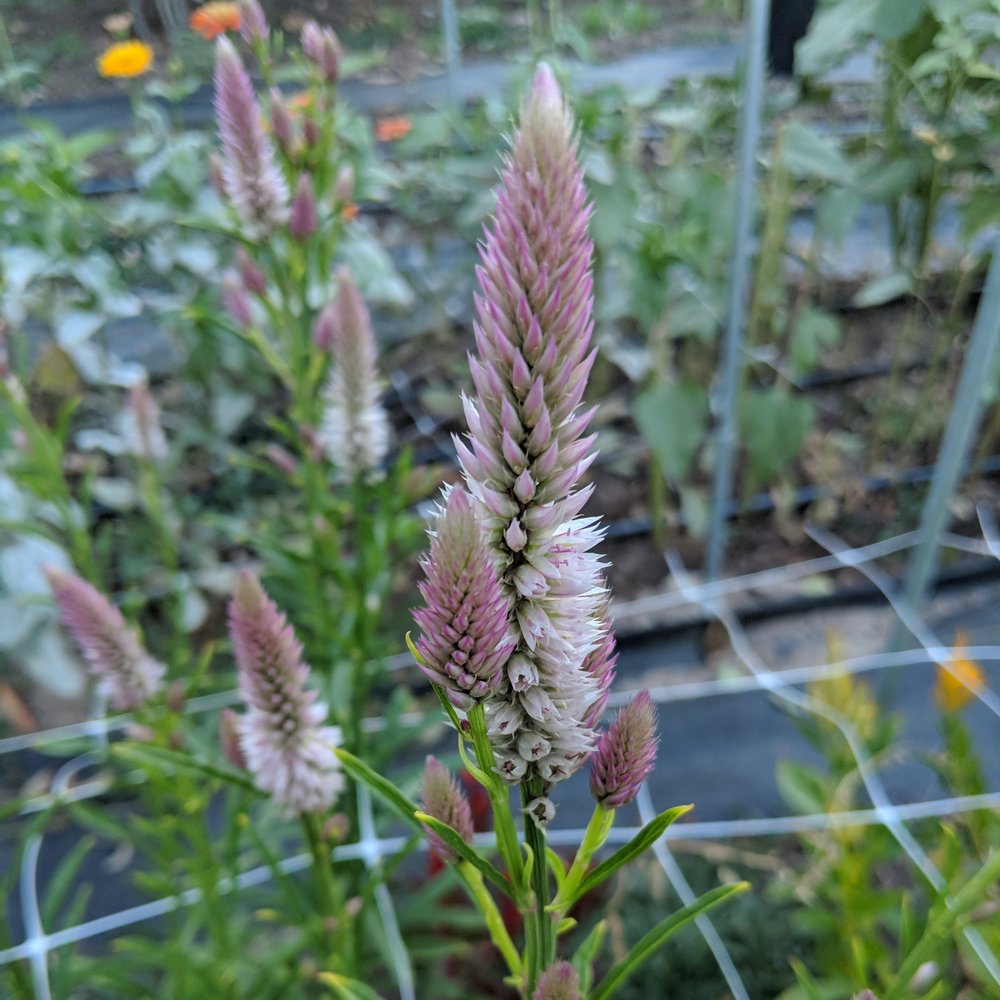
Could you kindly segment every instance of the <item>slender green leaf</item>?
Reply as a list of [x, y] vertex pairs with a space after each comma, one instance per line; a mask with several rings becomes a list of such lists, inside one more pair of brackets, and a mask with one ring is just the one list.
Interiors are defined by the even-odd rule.
[[471, 845], [466, 842], [452, 827], [430, 815], [419, 810], [414, 814], [417, 821], [429, 828], [456, 854], [475, 868], [499, 889], [508, 895], [512, 895], [512, 887], [503, 875]]
[[607, 1000], [628, 978], [635, 971], [662, 946], [664, 942], [698, 916], [732, 896], [749, 888], [749, 883], [742, 882], [731, 885], [724, 885], [705, 893], [692, 903], [667, 917], [640, 939], [627, 956], [610, 971], [591, 995], [590, 1000]]
[[342, 748], [336, 748], [337, 755], [346, 770], [354, 779], [363, 783], [395, 809], [398, 814], [409, 824], [419, 830], [421, 825], [414, 815], [419, 811], [418, 806], [409, 799], [386, 778], [380, 775], [358, 758]]
[[669, 826], [692, 809], [693, 805], [682, 805], [665, 811], [648, 823], [628, 842], [590, 872], [582, 882], [576, 898], [579, 898], [605, 881], [619, 869], [640, 855], [658, 839]]
[[322, 972], [317, 976], [324, 984], [330, 987], [334, 995], [341, 1000], [384, 1000], [381, 996], [365, 983], [342, 976], [332, 972]]
[[591, 988], [593, 976], [593, 964], [602, 946], [607, 927], [607, 920], [600, 920], [591, 930], [577, 949], [570, 961], [577, 973], [580, 981], [581, 995], [587, 996]]
[[169, 773], [173, 770], [182, 770], [214, 778], [253, 792], [259, 796], [265, 795], [254, 784], [249, 774], [193, 757], [181, 752], [166, 748], [134, 743], [121, 743], [114, 745], [111, 749], [112, 754], [132, 764], [153, 769], [163, 773]]

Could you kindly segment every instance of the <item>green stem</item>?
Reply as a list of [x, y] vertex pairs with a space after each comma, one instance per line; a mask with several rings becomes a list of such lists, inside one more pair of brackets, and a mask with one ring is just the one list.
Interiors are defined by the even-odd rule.
[[456, 869], [471, 896], [483, 915], [492, 941], [503, 957], [513, 978], [523, 987], [524, 971], [521, 958], [507, 930], [506, 926], [493, 898], [486, 886], [481, 873], [467, 861], [461, 861], [456, 865]]
[[[526, 921], [534, 924], [534, 936], [537, 943], [534, 968], [529, 970], [529, 990], [534, 988], [537, 976], [551, 964], [554, 956], [554, 939], [552, 918], [546, 911], [549, 900], [549, 874], [546, 853], [545, 832], [525, 808], [523, 817], [525, 840], [533, 855], [532, 875], [534, 898], [533, 908], [526, 914]], [[538, 778], [521, 785], [523, 803], [525, 807], [535, 798], [541, 796], [543, 790]]]
[[605, 843], [614, 821], [615, 810], [609, 810], [598, 804], [595, 808], [571, 867], [555, 899], [549, 907], [554, 920], [559, 920], [576, 900], [577, 892], [589, 869], [593, 856]]
[[322, 905], [323, 927], [329, 953], [324, 959], [334, 959], [334, 967], [340, 967], [336, 961], [339, 951], [339, 931], [343, 921], [343, 901], [339, 886], [334, 876], [329, 850], [324, 845], [318, 818], [312, 813], [302, 813], [301, 821], [316, 873], [319, 891]]

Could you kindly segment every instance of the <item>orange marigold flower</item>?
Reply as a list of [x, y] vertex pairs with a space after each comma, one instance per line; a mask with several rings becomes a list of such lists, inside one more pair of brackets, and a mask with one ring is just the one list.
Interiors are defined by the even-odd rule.
[[222, 0], [213, 0], [204, 4], [191, 13], [189, 21], [189, 27], [204, 39], [210, 40], [227, 31], [238, 31], [241, 23], [239, 4], [234, 2], [222, 2]]
[[348, 222], [353, 221], [358, 217], [359, 211], [357, 204], [351, 203], [344, 206], [341, 210], [341, 216], [343, 220]]
[[100, 55], [97, 61], [97, 68], [100, 75], [107, 78], [129, 78], [145, 74], [153, 64], [153, 50], [149, 45], [137, 40], [129, 40], [112, 45]]
[[967, 637], [963, 631], [959, 630], [956, 635], [952, 658], [948, 668], [938, 665], [934, 696], [935, 701], [942, 712], [951, 713], [959, 711], [981, 691], [985, 684], [985, 675], [980, 665], [962, 654], [968, 645]]
[[412, 130], [412, 124], [409, 119], [404, 116], [395, 116], [381, 119], [376, 122], [376, 139], [381, 142], [389, 142], [397, 140], [407, 135]]

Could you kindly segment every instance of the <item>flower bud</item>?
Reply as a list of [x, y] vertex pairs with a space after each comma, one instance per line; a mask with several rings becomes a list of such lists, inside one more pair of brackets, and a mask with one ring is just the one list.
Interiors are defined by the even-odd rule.
[[578, 975], [572, 965], [566, 961], [558, 961], [542, 973], [537, 982], [535, 990], [532, 995], [532, 1000], [581, 1000], [580, 987]]
[[246, 44], [252, 47], [258, 43], [267, 40], [269, 33], [269, 27], [264, 12], [257, 0], [239, 0], [240, 20], [240, 33], [243, 40]]
[[259, 297], [265, 295], [267, 288], [267, 279], [262, 269], [250, 257], [245, 248], [241, 246], [236, 250], [236, 263], [244, 288], [249, 292]]
[[305, 242], [316, 230], [318, 224], [314, 191], [310, 176], [303, 172], [299, 177], [290, 217], [289, 228], [292, 236], [299, 242]]
[[271, 131], [280, 149], [287, 155], [291, 155], [295, 145], [294, 122], [280, 92], [276, 89], [272, 89], [269, 96], [269, 108]]
[[620, 712], [610, 727], [600, 738], [592, 759], [590, 789], [597, 802], [606, 808], [615, 809], [628, 804], [634, 800], [642, 783], [654, 767], [658, 740], [656, 733], [656, 711], [647, 691], [642, 691]]
[[356, 179], [353, 164], [345, 163], [339, 168], [333, 187], [334, 198], [340, 203], [349, 203], [353, 200]]
[[220, 745], [223, 755], [230, 764], [241, 770], [247, 770], [246, 760], [240, 746], [239, 732], [240, 728], [240, 716], [229, 707], [221, 709], [219, 725], [219, 735]]
[[[473, 835], [473, 824], [471, 808], [464, 792], [450, 771], [430, 754], [426, 759], [421, 790], [421, 801], [424, 812], [455, 830], [464, 841], [471, 843]], [[439, 836], [425, 827], [430, 848], [443, 860], [453, 862], [458, 860], [457, 856]]]
[[223, 274], [221, 285], [223, 303], [227, 311], [239, 327], [245, 329], [253, 326], [253, 316], [249, 297], [237, 273], [232, 270], [228, 270]]
[[303, 53], [309, 61], [315, 65], [326, 80], [331, 83], [337, 83], [342, 55], [342, 50], [338, 37], [332, 29], [325, 26], [321, 27], [316, 21], [310, 19], [303, 25], [300, 38]]

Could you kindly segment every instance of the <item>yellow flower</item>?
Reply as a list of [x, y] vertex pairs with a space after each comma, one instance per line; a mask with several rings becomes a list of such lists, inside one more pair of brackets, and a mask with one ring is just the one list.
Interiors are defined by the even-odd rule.
[[935, 701], [942, 712], [953, 713], [960, 710], [981, 691], [985, 684], [985, 677], [982, 668], [974, 661], [961, 654], [969, 646], [965, 632], [959, 630], [956, 635], [952, 659], [948, 669], [938, 665], [934, 696]]
[[153, 49], [148, 45], [138, 40], [130, 40], [113, 45], [103, 52], [97, 62], [98, 73], [104, 78], [129, 78], [145, 74], [153, 64]]

